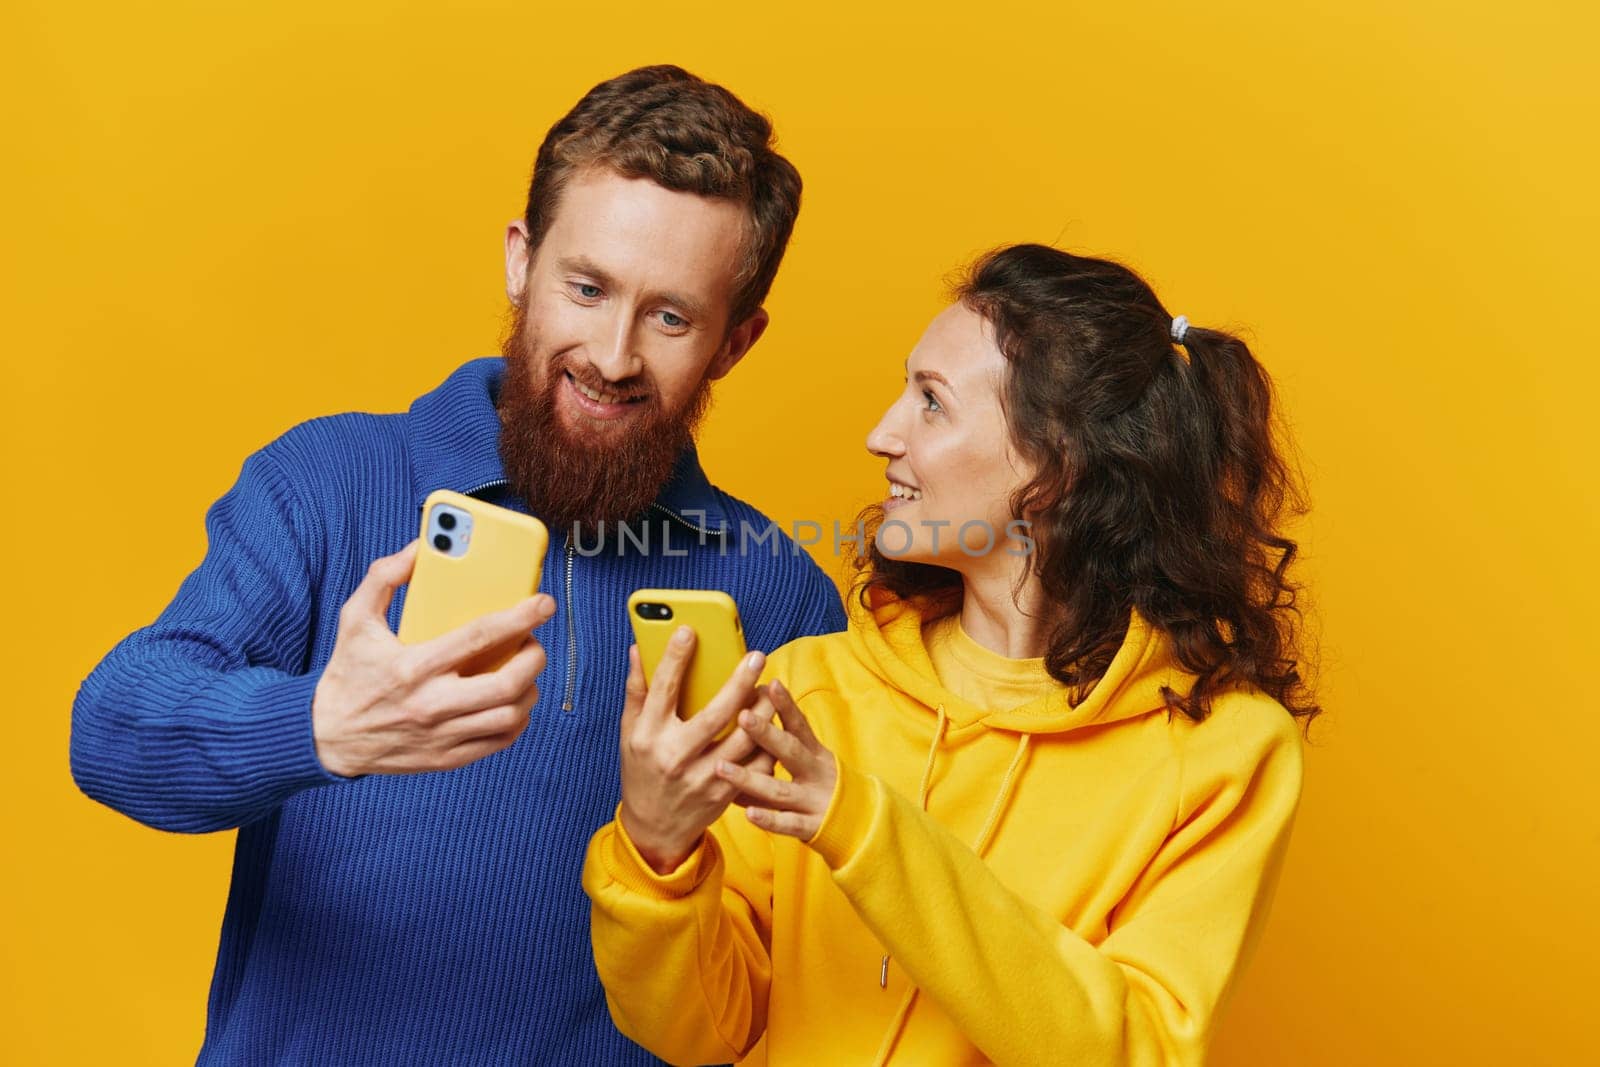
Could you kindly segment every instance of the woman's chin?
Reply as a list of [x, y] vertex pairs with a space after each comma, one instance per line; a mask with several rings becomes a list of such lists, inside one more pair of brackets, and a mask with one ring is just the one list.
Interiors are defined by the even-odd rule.
[[961, 570], [964, 562], [971, 562], [959, 550], [956, 545], [941, 542], [935, 550], [924, 531], [919, 531], [916, 539], [907, 545], [898, 535], [900, 531], [891, 530], [885, 539], [880, 527], [878, 546], [884, 556], [895, 561], [945, 567], [950, 569]]

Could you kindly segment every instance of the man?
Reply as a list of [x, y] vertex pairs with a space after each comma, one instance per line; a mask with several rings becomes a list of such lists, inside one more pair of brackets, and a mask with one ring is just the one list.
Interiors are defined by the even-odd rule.
[[[746, 554], [742, 534], [768, 521], [707, 482], [691, 442], [712, 381], [728, 373], [760, 338], [769, 320], [762, 307], [798, 212], [800, 177], [771, 147], [771, 126], [727, 92], [673, 67], [648, 67], [600, 84], [549, 132], [538, 153], [526, 214], [506, 231], [507, 290], [516, 313], [501, 358], [470, 361], [400, 416], [342, 415], [301, 424], [248, 459], [238, 482], [208, 513], [209, 552], [156, 623], [122, 641], [85, 681], [73, 709], [72, 769], [85, 793], [154, 827], [193, 832], [240, 828], [200, 1063], [654, 1063], [613, 1029], [593, 966], [580, 870], [586, 841], [618, 805], [618, 739], [630, 640], [624, 600], [637, 587], [723, 588], [739, 602], [750, 647], [768, 651], [798, 636], [843, 628], [837, 591], [801, 551], [784, 538]], [[394, 637], [424, 497], [446, 487], [542, 517], [553, 533], [539, 596], [430, 642], [405, 647]], [[454, 668], [481, 650], [521, 636], [521, 651], [493, 674], [461, 677]]]

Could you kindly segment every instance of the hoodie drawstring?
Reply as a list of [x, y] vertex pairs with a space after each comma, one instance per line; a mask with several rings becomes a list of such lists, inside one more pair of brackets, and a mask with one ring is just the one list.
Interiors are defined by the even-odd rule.
[[1005, 804], [1009, 799], [1017, 774], [1024, 762], [1030, 747], [1032, 734], [1021, 734], [1015, 754], [1002, 780], [1000, 788], [985, 823], [973, 845], [974, 852], [981, 858], [989, 843], [991, 836], [997, 827]]
[[946, 731], [949, 721], [944, 705], [940, 704], [937, 708], [937, 727], [931, 743], [918, 791], [918, 807], [925, 811], [927, 807], [927, 796], [933, 771], [935, 767], [938, 748]]
[[[993, 804], [973, 845], [973, 851], [981, 858], [995, 831], [1030, 747], [1031, 734], [1020, 734], [1018, 746], [1003, 778]], [[874, 1067], [881, 1067], [887, 1060], [902, 1031], [919, 989], [912, 985], [903, 998], [873, 1061]], [[937, 707], [938, 722], [918, 791], [918, 807], [926, 812], [929, 788], [938, 750], [948, 726], [948, 717], [942, 704]], [[890, 955], [884, 954], [880, 966], [880, 988], [886, 988]]]

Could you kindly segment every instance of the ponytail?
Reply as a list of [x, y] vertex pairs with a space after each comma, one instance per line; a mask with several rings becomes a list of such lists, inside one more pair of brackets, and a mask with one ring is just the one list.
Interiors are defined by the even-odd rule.
[[[1230, 654], [1229, 672], [1249, 679], [1287, 704], [1303, 683], [1296, 661], [1282, 651], [1294, 645], [1301, 618], [1296, 606], [1299, 589], [1287, 576], [1298, 551], [1298, 545], [1278, 529], [1283, 514], [1303, 514], [1306, 506], [1280, 444], [1282, 434], [1276, 423], [1274, 389], [1266, 371], [1241, 339], [1226, 332], [1189, 326], [1181, 343], [1188, 356], [1180, 381], [1193, 392], [1193, 402], [1214, 440], [1207, 451], [1215, 458], [1206, 492], [1211, 508], [1204, 526], [1240, 551], [1239, 583], [1231, 599], [1233, 610], [1224, 613], [1225, 638]], [[1305, 712], [1308, 719], [1320, 710], [1312, 706]]]

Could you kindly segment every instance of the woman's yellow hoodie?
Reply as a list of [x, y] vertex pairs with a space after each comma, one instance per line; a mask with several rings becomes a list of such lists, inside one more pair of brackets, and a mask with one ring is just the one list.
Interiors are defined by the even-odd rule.
[[1032, 703], [1005, 710], [975, 707], [940, 685], [927, 654], [919, 611], [907, 602], [881, 597], [870, 611], [856, 606], [847, 632], [796, 641], [770, 656], [767, 676], [781, 678], [839, 764], [838, 784], [821, 828], [809, 843], [766, 833], [732, 807], [688, 860], [664, 877], [647, 866], [615, 820], [592, 838], [582, 880], [591, 898], [595, 959], [616, 1025], [631, 1038], [674, 1063], [721, 1063], [746, 1056], [775, 1065], [945, 1064], [1200, 1064], [1222, 1004], [1264, 923], [1300, 793], [1302, 764], [1297, 726], [1281, 705], [1254, 689], [1220, 695], [1202, 723], [1163, 710], [1162, 686], [1187, 693], [1194, 679], [1176, 663], [1168, 640], [1134, 612], [1123, 647], [1084, 703], [1072, 707], [1060, 686]]

